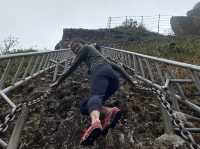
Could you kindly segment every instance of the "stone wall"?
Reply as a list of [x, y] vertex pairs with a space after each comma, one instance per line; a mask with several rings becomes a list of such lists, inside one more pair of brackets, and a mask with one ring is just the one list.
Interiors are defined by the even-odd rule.
[[80, 29], [63, 29], [63, 35], [61, 40], [55, 47], [55, 49], [66, 48], [67, 48], [68, 44], [68, 40], [69, 41], [72, 39], [80, 39], [91, 42], [92, 43], [99, 41], [106, 38], [106, 33], [109, 33], [105, 30], [96, 30]]

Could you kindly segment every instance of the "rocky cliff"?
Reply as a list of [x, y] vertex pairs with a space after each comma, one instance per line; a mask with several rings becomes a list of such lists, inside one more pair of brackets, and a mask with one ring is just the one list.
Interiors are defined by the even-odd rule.
[[200, 2], [196, 4], [193, 9], [187, 12], [187, 16], [176, 16], [171, 18], [170, 22], [173, 30], [176, 35], [200, 35]]
[[55, 47], [55, 49], [58, 49], [67, 48], [68, 44], [68, 41], [72, 39], [80, 39], [84, 40], [88, 42], [94, 43], [98, 43], [102, 45], [110, 46], [113, 44], [118, 45], [128, 44], [129, 42], [133, 43], [134, 42], [141, 42], [146, 40], [150, 40], [165, 37], [156, 33], [151, 32], [147, 30], [143, 27], [139, 26], [140, 27], [134, 28], [121, 27], [110, 29], [111, 30], [105, 29], [98, 29], [94, 30], [88, 29], [63, 29], [63, 33], [62, 38]]

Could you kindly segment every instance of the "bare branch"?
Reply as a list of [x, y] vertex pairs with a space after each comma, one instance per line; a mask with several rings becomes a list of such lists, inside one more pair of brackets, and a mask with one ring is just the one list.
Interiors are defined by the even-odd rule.
[[10, 51], [12, 49], [19, 44], [19, 42], [18, 38], [11, 36], [8, 37], [2, 41], [2, 48], [0, 50], [2, 54], [8, 54]]

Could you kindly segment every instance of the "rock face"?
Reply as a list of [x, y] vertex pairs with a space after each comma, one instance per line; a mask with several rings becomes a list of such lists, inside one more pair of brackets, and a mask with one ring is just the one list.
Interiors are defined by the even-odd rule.
[[200, 2], [198, 2], [194, 7], [193, 9], [187, 12], [187, 16], [192, 16], [190, 17], [199, 16], [200, 18]]
[[82, 39], [87, 41], [91, 41], [92, 42], [91, 40], [95, 41], [99, 39], [100, 38], [104, 38], [106, 33], [106, 31], [104, 30], [96, 30], [80, 29], [65, 29], [64, 28], [63, 33], [62, 41], [68, 39], [68, 40], [71, 39], [75, 39], [77, 38]]
[[109, 30], [107, 29], [69, 29], [67, 28], [63, 29], [63, 33], [62, 38], [57, 44], [55, 47], [55, 51], [56, 50], [64, 48], [67, 48], [68, 42], [73, 39], [80, 39], [90, 43], [96, 43], [100, 45], [109, 46], [115, 45], [115, 47], [118, 47], [118, 45], [126, 45], [131, 42], [132, 43], [137, 43], [148, 40], [164, 38], [164, 36], [151, 32], [140, 26], [141, 27], [135, 28], [124, 28], [126, 27], [113, 28]]
[[99, 41], [99, 39], [105, 39], [106, 35], [107, 35], [107, 31], [105, 30], [96, 30], [80, 29], [63, 29], [63, 35], [61, 41], [55, 46], [55, 50], [65, 48], [69, 47], [68, 46], [68, 41], [70, 41], [72, 39], [81, 39], [86, 41], [90, 41], [92, 43]]
[[187, 16], [180, 16], [172, 17], [170, 21], [171, 25], [173, 30], [176, 35], [200, 35], [200, 2], [196, 4], [193, 9], [187, 12]]

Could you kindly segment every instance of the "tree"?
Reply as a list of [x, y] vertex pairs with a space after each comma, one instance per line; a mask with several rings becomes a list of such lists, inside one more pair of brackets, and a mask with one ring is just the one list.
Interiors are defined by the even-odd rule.
[[131, 28], [137, 28], [139, 26], [137, 21], [132, 19], [131, 17], [130, 19], [126, 19], [122, 24], [122, 26], [128, 27]]
[[15, 37], [11, 36], [8, 37], [2, 41], [2, 45], [0, 46], [0, 50], [1, 54], [9, 54], [11, 50], [19, 44], [19, 39]]

